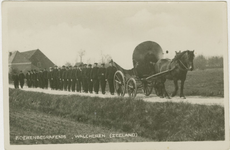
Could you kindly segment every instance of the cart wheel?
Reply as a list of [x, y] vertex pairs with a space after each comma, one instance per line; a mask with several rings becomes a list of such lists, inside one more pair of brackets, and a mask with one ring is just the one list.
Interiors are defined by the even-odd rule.
[[116, 71], [114, 75], [114, 86], [115, 92], [116, 92], [118, 96], [123, 96], [125, 95], [126, 85], [124, 75], [121, 71]]
[[129, 95], [129, 97], [135, 98], [135, 97], [137, 93], [137, 87], [136, 80], [134, 78], [130, 78], [127, 82], [127, 91]]
[[144, 86], [144, 92], [146, 96], [149, 96], [151, 93], [153, 89], [153, 84], [151, 83], [145, 83]]

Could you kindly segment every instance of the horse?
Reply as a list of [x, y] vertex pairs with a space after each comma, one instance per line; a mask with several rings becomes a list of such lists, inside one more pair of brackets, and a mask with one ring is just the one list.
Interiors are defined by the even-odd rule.
[[183, 92], [184, 87], [184, 83], [186, 79], [186, 76], [188, 71], [192, 71], [194, 69], [193, 62], [195, 55], [194, 56], [194, 51], [186, 50], [187, 51], [180, 52], [176, 52], [176, 53], [175, 57], [171, 60], [169, 59], [162, 59], [158, 60], [154, 66], [155, 72], [156, 73], [160, 73], [160, 72], [168, 70], [173, 69], [172, 71], [165, 75], [160, 78], [157, 82], [160, 86], [160, 88], [159, 86], [161, 92], [159, 96], [164, 97], [164, 94], [168, 99], [169, 97], [164, 85], [166, 80], [166, 79], [173, 80], [175, 88], [175, 89], [171, 96], [173, 97], [177, 94], [178, 88], [178, 80], [181, 80], [180, 97], [184, 97], [182, 98], [186, 99]]

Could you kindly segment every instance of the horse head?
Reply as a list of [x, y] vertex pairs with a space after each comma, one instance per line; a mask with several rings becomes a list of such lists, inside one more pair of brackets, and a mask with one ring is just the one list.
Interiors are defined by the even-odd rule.
[[176, 52], [176, 57], [175, 55], [174, 60], [177, 60], [182, 68], [188, 71], [190, 70], [191, 71], [194, 69], [193, 62], [195, 56], [194, 54], [194, 50], [192, 51], [188, 50], [186, 51], [180, 52]]

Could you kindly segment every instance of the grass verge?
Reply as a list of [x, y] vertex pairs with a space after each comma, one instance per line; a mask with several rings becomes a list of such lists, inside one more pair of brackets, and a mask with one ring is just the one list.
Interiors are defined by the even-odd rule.
[[[214, 105], [209, 106], [203, 105], [197, 105], [186, 103], [175, 103], [171, 102], [159, 103], [153, 103], [145, 102], [142, 100], [132, 100], [128, 98], [107, 98], [107, 99], [96, 97], [90, 97], [74, 95], [67, 96], [53, 95], [35, 92], [28, 92], [14, 89], [10, 89], [9, 93], [10, 97], [10, 113], [15, 109], [30, 109], [38, 112], [45, 113], [58, 117], [69, 119], [75, 121], [109, 129], [114, 129], [129, 133], [138, 133], [138, 136], [150, 139], [152, 141], [211, 141], [224, 140], [224, 109], [222, 106]], [[11, 119], [10, 126], [14, 123]]]

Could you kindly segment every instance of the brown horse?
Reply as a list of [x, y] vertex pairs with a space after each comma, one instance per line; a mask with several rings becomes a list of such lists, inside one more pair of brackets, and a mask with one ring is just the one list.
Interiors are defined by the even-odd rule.
[[178, 80], [181, 80], [180, 97], [186, 98], [185, 97], [183, 91], [184, 87], [184, 83], [186, 79], [186, 76], [188, 71], [192, 71], [194, 67], [193, 66], [193, 60], [195, 56], [194, 53], [194, 49], [193, 51], [185, 50], [187, 51], [180, 52], [176, 52], [176, 56], [171, 60], [169, 59], [160, 59], [155, 65], [155, 69], [156, 73], [159, 73], [163, 71], [169, 70], [173, 68], [175, 68], [171, 72], [167, 74], [162, 77], [157, 81], [160, 86], [161, 90], [160, 96], [164, 97], [164, 95], [169, 98], [169, 97], [165, 88], [164, 84], [166, 80], [167, 79], [172, 80], [174, 81], [175, 89], [173, 93], [172, 92], [172, 97], [173, 97], [177, 94], [178, 88]]

